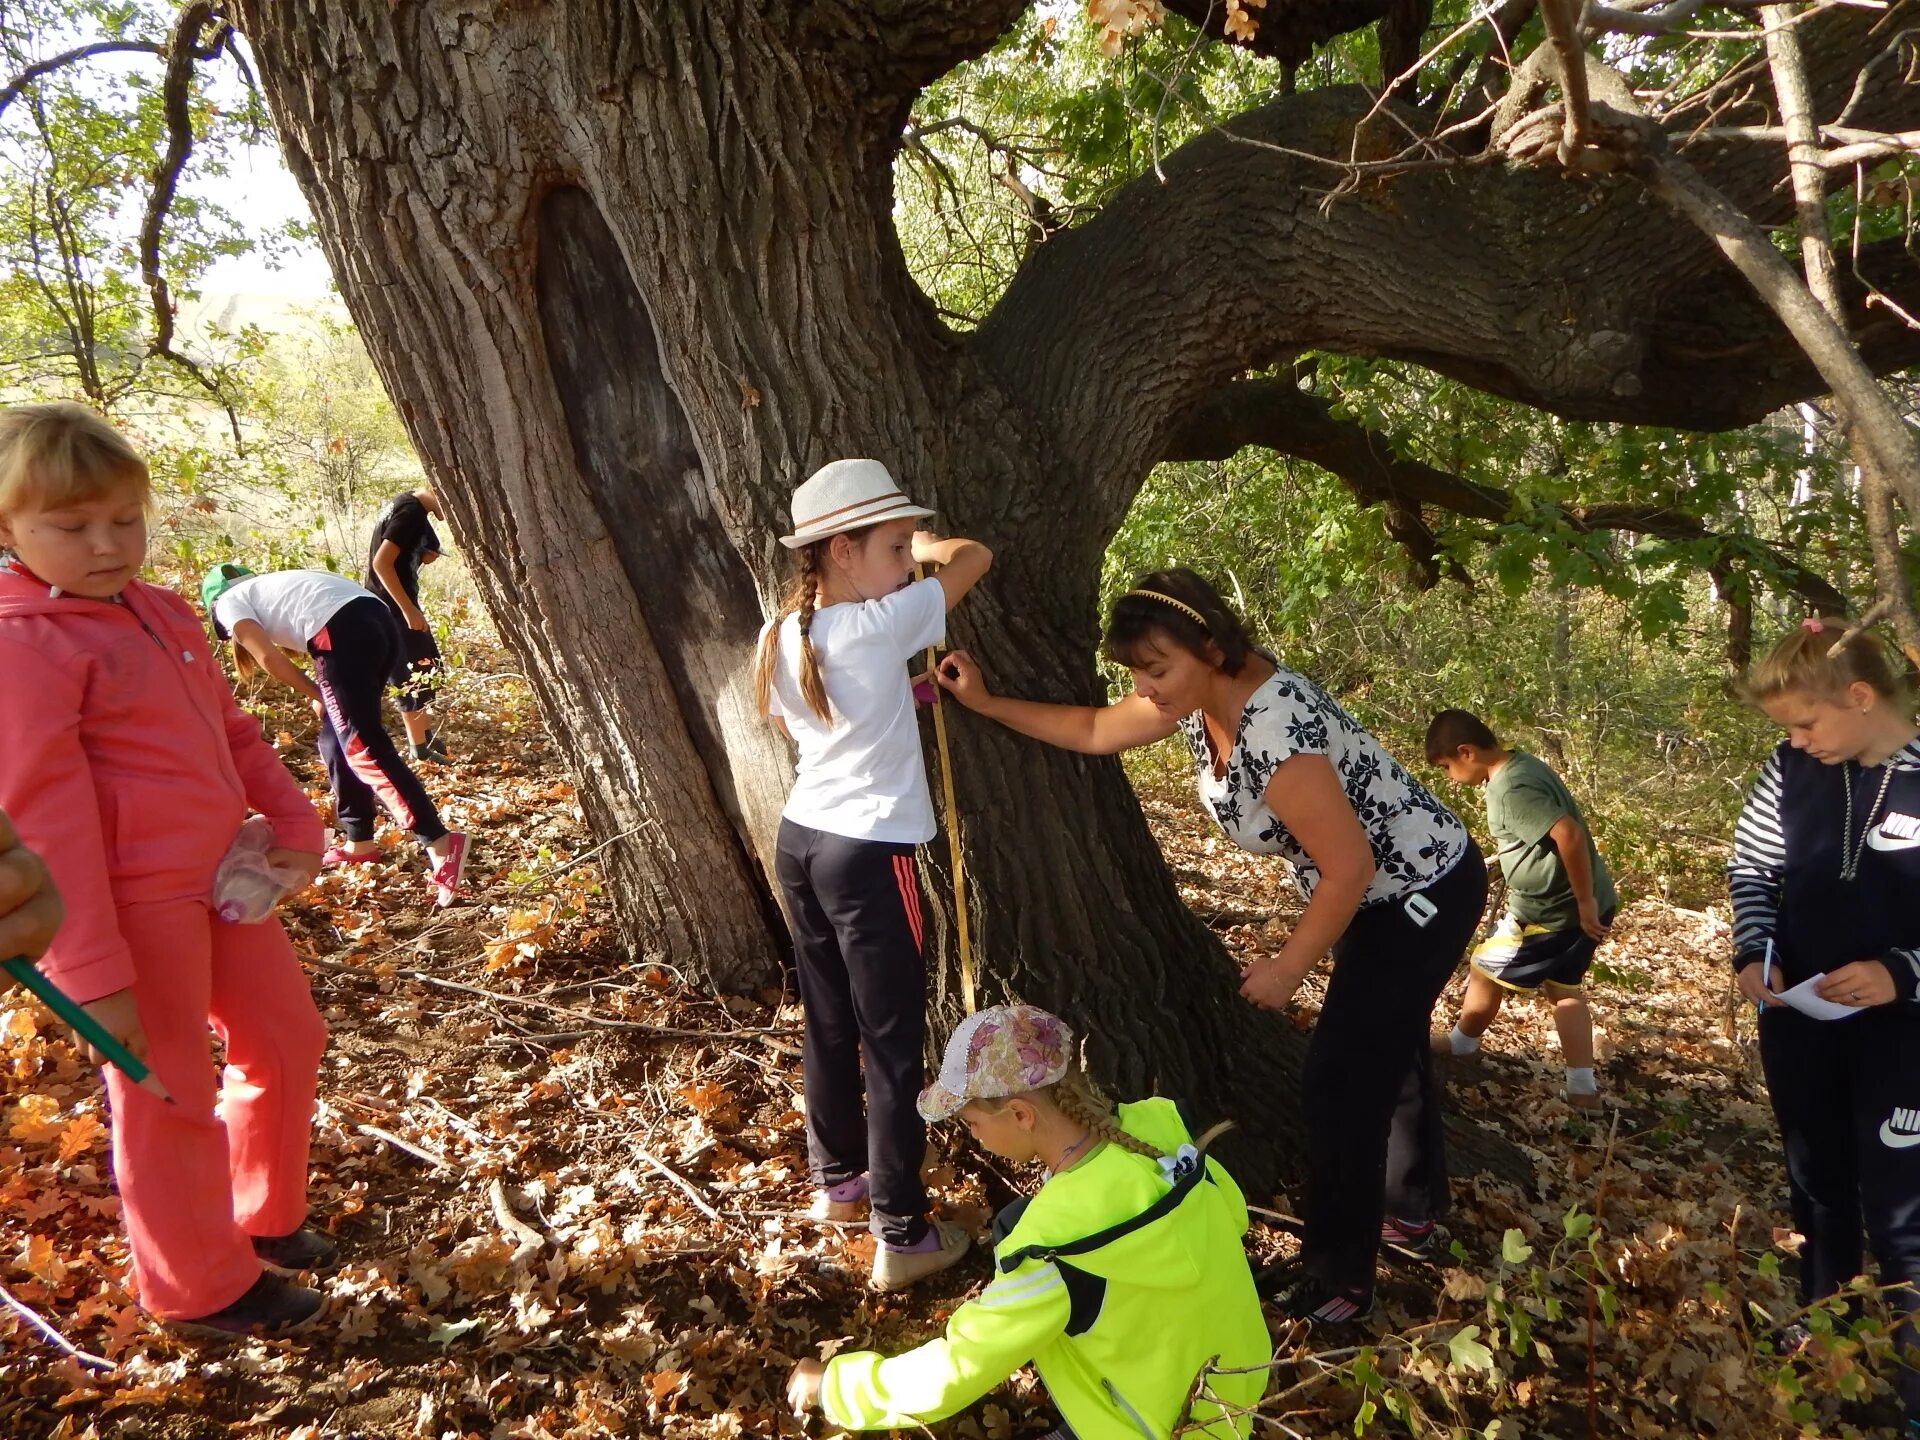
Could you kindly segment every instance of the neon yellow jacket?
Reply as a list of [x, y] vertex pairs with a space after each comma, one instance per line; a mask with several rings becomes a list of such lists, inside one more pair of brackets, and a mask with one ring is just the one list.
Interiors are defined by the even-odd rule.
[[[1181, 1413], [1203, 1367], [1254, 1367], [1248, 1374], [1211, 1376], [1192, 1416], [1214, 1440], [1246, 1436], [1251, 1425], [1224, 1415], [1216, 1400], [1236, 1409], [1251, 1408], [1265, 1391], [1271, 1344], [1241, 1239], [1249, 1223], [1244, 1198], [1231, 1177], [1212, 1160], [1175, 1167], [1107, 1144], [1080, 1165], [1048, 1180], [1031, 1199], [1011, 1207], [995, 1222], [995, 1279], [953, 1314], [943, 1336], [897, 1358], [867, 1352], [838, 1355], [827, 1365], [819, 1401], [827, 1419], [846, 1429], [909, 1428], [949, 1416], [967, 1407], [1031, 1360], [1077, 1440], [1165, 1440], [1186, 1417]], [[1121, 1127], [1175, 1158], [1192, 1139], [1173, 1102], [1156, 1099], [1119, 1107]]]

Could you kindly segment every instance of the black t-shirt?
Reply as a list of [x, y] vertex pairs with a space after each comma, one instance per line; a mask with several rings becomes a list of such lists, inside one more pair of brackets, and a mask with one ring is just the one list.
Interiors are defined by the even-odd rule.
[[396, 604], [373, 567], [384, 542], [392, 541], [400, 552], [395, 568], [409, 600], [417, 604], [419, 591], [418, 575], [423, 556], [440, 553], [440, 540], [432, 525], [425, 505], [411, 492], [394, 498], [380, 511], [372, 533], [365, 578], [366, 587], [391, 605]]

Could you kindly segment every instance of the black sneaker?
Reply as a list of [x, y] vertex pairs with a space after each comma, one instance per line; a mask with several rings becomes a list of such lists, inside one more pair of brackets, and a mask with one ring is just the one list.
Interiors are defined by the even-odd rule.
[[334, 1269], [339, 1261], [338, 1246], [329, 1237], [309, 1227], [303, 1227], [288, 1235], [276, 1237], [252, 1237], [253, 1250], [266, 1267], [283, 1275], [292, 1275], [302, 1271], [325, 1272]]
[[1431, 1260], [1444, 1249], [1445, 1235], [1438, 1225], [1430, 1221], [1419, 1223], [1401, 1220], [1390, 1216], [1383, 1220], [1380, 1232], [1380, 1242], [1383, 1247], [1402, 1256], [1418, 1260]]
[[290, 1334], [308, 1327], [323, 1314], [326, 1301], [322, 1292], [298, 1285], [267, 1271], [235, 1302], [207, 1316], [163, 1322], [170, 1328], [189, 1334], [199, 1333], [214, 1336], [272, 1336]]
[[1371, 1312], [1373, 1301], [1372, 1290], [1333, 1286], [1310, 1275], [1302, 1274], [1299, 1279], [1275, 1296], [1275, 1305], [1288, 1318], [1318, 1326], [1344, 1325], [1362, 1320]]
[[438, 735], [436, 731], [432, 731], [424, 742], [409, 745], [413, 759], [448, 764], [449, 754], [444, 742]]

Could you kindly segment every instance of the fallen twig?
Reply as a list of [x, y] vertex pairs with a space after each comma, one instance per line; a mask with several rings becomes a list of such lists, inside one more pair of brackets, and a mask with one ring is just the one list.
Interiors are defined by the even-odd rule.
[[636, 1143], [635, 1152], [661, 1175], [681, 1190], [700, 1211], [722, 1225], [729, 1225], [727, 1217], [711, 1204], [692, 1183], [670, 1168], [649, 1150]]
[[[515, 1039], [536, 1040], [579, 1037], [591, 1031], [599, 1030], [709, 1041], [752, 1037], [770, 1043], [766, 1037], [794, 1036], [801, 1032], [790, 1027], [744, 1027], [723, 1031], [709, 1031], [606, 1018], [541, 1000], [496, 991], [440, 977], [415, 969], [395, 969], [387, 973], [393, 978], [403, 979], [501, 1004], [533, 1009], [571, 1020], [584, 1029]], [[381, 979], [368, 967], [323, 960], [307, 962], [337, 972], [361, 974]]]
[[559, 878], [584, 864], [610, 847], [652, 826], [655, 822], [648, 820], [594, 846], [560, 865], [530, 874], [524, 879], [513, 883], [513, 890], [523, 892]]
[[63, 1351], [82, 1363], [96, 1368], [110, 1371], [118, 1368], [115, 1362], [77, 1347], [49, 1322], [0, 1284], [0, 1299], [37, 1331]]
[[489, 1186], [489, 1200], [493, 1215], [503, 1230], [519, 1242], [516, 1251], [516, 1259], [544, 1248], [546, 1237], [522, 1220], [514, 1213], [506, 1192], [504, 1178], [496, 1176]]
[[362, 1124], [355, 1127], [359, 1132], [382, 1140], [400, 1150], [440, 1169], [453, 1169], [452, 1164], [445, 1157], [421, 1147], [377, 1126]]

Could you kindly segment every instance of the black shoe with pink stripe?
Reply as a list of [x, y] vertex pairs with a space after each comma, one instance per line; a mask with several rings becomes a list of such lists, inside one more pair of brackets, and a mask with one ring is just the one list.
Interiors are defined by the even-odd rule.
[[1320, 1326], [1347, 1324], [1362, 1320], [1370, 1313], [1373, 1303], [1371, 1290], [1336, 1287], [1305, 1274], [1274, 1298], [1276, 1306], [1288, 1318]]

